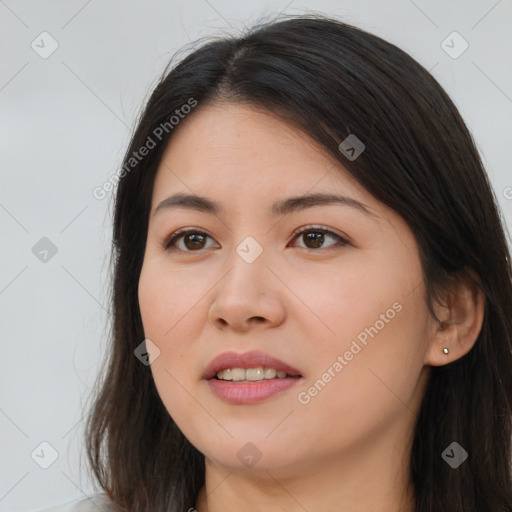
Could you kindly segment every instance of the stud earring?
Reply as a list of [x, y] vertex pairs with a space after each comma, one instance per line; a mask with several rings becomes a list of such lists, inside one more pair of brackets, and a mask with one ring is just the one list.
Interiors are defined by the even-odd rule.
[[443, 347], [443, 352], [444, 354], [448, 354], [449, 353], [449, 349], [445, 347], [444, 349]]

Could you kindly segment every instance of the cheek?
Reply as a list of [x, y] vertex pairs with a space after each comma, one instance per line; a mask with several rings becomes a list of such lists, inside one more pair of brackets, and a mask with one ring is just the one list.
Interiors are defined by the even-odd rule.
[[138, 285], [138, 297], [139, 305], [145, 336], [151, 340], [163, 328], [162, 321], [165, 317], [164, 315], [169, 298], [167, 288], [162, 285], [162, 277], [151, 262], [148, 263], [146, 257], [142, 267]]
[[332, 361], [334, 355], [341, 354], [350, 349], [352, 340], [358, 339], [362, 347], [375, 336], [379, 339], [386, 338], [386, 332], [389, 336], [388, 344], [400, 343], [400, 331], [398, 327], [404, 314], [398, 311], [404, 308], [406, 300], [408, 311], [412, 307], [410, 298], [414, 280], [415, 269], [406, 270], [391, 259], [378, 258], [378, 254], [362, 254], [354, 252], [353, 256], [349, 254], [341, 261], [323, 268], [296, 268], [291, 272], [281, 272], [281, 279], [292, 286], [293, 292], [290, 296], [288, 306], [291, 321], [300, 323], [300, 329], [305, 335], [297, 337], [298, 353], [309, 354], [305, 359], [311, 362], [312, 367]]
[[[180, 279], [180, 274], [165, 272], [152, 262], [144, 263], [139, 281], [138, 297], [145, 338], [150, 340], [157, 348], [153, 349], [158, 356], [153, 358], [150, 368], [159, 395], [165, 407], [180, 428], [187, 426], [180, 423], [189, 416], [187, 412], [195, 409], [197, 403], [191, 394], [187, 391], [190, 387], [189, 383], [199, 375], [194, 374], [195, 367], [189, 363], [198, 357], [196, 344], [193, 340], [198, 338], [198, 322], [194, 320], [194, 316], [201, 307], [193, 287], [184, 279]], [[147, 344], [148, 350], [151, 354], [151, 345]]]
[[[396, 421], [407, 420], [413, 413], [418, 394], [422, 390], [417, 386], [422, 373], [422, 352], [420, 339], [423, 334], [416, 313], [416, 305], [410, 301], [402, 304], [403, 308], [377, 333], [369, 328], [375, 324], [374, 309], [367, 309], [367, 322], [359, 323], [365, 315], [360, 311], [358, 321], [349, 318], [345, 323], [339, 323], [339, 332], [346, 328], [349, 334], [342, 336], [317, 353], [311, 352], [309, 360], [313, 361], [307, 381], [301, 389], [299, 414], [294, 416], [303, 418], [300, 429], [306, 429], [311, 443], [329, 449], [330, 443], [349, 446], [362, 439], [378, 435]], [[365, 333], [366, 344], [362, 343], [353, 333]]]
[[138, 298], [145, 339], [151, 340], [146, 346], [152, 361], [150, 368], [158, 391], [167, 408], [170, 405], [166, 402], [174, 395], [168, 391], [177, 386], [175, 379], [181, 381], [183, 377], [176, 369], [182, 368], [186, 355], [184, 351], [185, 341], [179, 332], [187, 322], [186, 309], [186, 304], [178, 298], [184, 295], [176, 292], [176, 283], [174, 278], [172, 285], [168, 282], [170, 278], [150, 261], [144, 263], [139, 281], [138, 292]]
[[337, 412], [348, 429], [353, 421], [370, 426], [379, 417], [389, 416], [391, 410], [395, 415], [412, 397], [422, 370], [428, 330], [428, 312], [424, 298], [424, 288], [421, 284], [421, 267], [415, 262], [405, 263], [390, 259], [372, 264], [347, 266], [345, 270], [331, 273], [330, 281], [318, 280], [314, 286], [305, 278], [297, 283], [297, 292], [308, 298], [307, 304], [318, 316], [306, 314], [301, 319], [303, 345], [298, 350], [304, 361], [308, 361], [308, 378], [302, 389], [304, 400], [310, 400], [307, 408], [315, 409], [320, 416]]
[[179, 383], [201, 379], [201, 368], [198, 362], [204, 360], [199, 343], [207, 315], [207, 292], [213, 285], [207, 281], [195, 278], [190, 272], [186, 273], [174, 269], [170, 270], [169, 265], [154, 258], [148, 258], [142, 267], [138, 288], [138, 297], [141, 316], [145, 337], [153, 342], [159, 350], [158, 357], [152, 362], [151, 367], [157, 386], [165, 386], [165, 390], [180, 389]]
[[144, 331], [147, 338], [156, 340], [163, 344], [160, 348], [164, 350], [171, 340], [178, 339], [175, 334], [180, 331], [186, 333], [188, 329], [195, 330], [189, 319], [193, 317], [201, 307], [201, 298], [205, 292], [200, 281], [191, 280], [189, 276], [185, 276], [179, 273], [165, 268], [160, 262], [150, 260], [144, 263], [138, 285], [138, 299]]

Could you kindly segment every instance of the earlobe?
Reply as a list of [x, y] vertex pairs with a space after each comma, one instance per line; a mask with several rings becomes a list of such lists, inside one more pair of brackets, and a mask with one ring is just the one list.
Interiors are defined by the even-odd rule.
[[446, 292], [444, 299], [444, 305], [437, 305], [436, 312], [439, 322], [432, 318], [432, 326], [424, 363], [433, 366], [442, 366], [461, 358], [471, 350], [476, 342], [482, 327], [485, 309], [485, 297], [482, 291], [475, 283], [465, 279], [459, 281]]

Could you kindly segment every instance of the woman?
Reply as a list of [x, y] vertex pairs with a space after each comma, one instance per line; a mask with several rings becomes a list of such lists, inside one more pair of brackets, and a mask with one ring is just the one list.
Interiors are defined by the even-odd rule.
[[387, 41], [336, 20], [311, 14], [257, 26], [241, 37], [227, 37], [204, 43], [163, 77], [145, 107], [120, 170], [114, 217], [113, 345], [87, 426], [87, 455], [111, 509], [130, 511], [298, 510], [401, 512], [485, 512], [512, 511], [511, 461], [512, 357], [512, 289], [510, 257], [497, 203], [472, 138], [455, 106], [432, 76], [408, 55]]

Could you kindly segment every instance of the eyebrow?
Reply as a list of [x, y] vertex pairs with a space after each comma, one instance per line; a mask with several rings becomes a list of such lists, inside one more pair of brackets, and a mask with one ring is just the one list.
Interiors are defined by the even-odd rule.
[[[270, 211], [273, 216], [285, 215], [294, 212], [321, 205], [338, 204], [356, 209], [365, 214], [375, 216], [364, 204], [356, 200], [342, 195], [323, 193], [312, 194], [293, 197], [276, 202], [272, 205]], [[198, 211], [215, 215], [226, 213], [220, 204], [208, 198], [193, 194], [179, 193], [168, 197], [159, 203], [152, 214], [155, 215], [159, 212], [166, 210], [177, 208], [181, 208]]]

